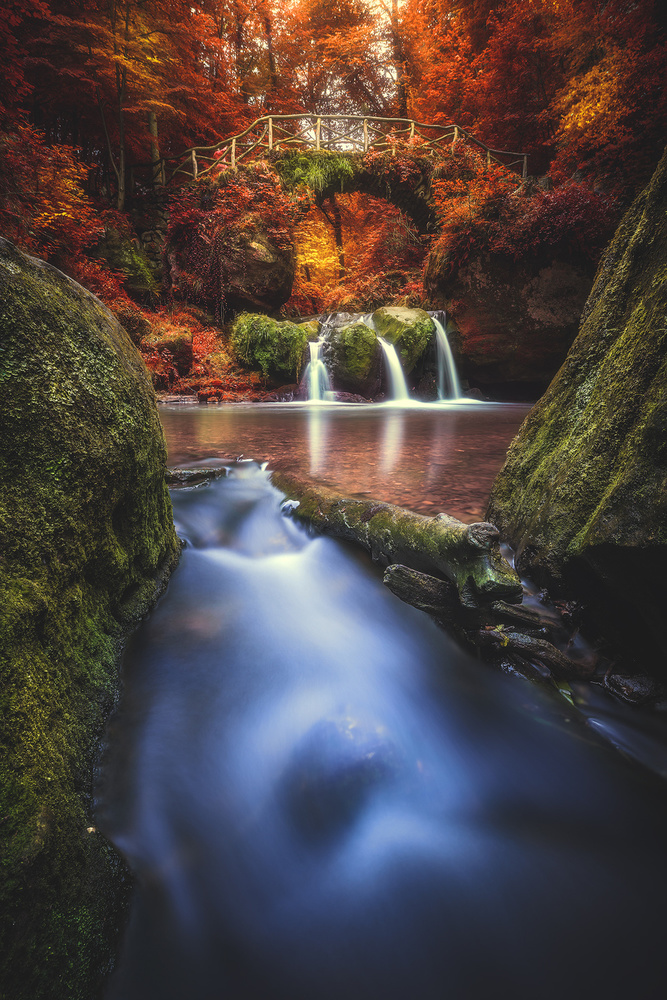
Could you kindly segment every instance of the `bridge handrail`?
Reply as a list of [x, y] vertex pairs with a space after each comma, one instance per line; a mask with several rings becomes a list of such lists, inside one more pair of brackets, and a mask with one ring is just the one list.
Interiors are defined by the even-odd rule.
[[[177, 174], [185, 174], [188, 181], [205, 175], [217, 166], [227, 165], [233, 167], [240, 161], [247, 158], [258, 148], [267, 151], [289, 148], [299, 144], [300, 148], [329, 149], [341, 143], [351, 146], [346, 152], [366, 152], [370, 149], [389, 149], [393, 147], [390, 137], [400, 138], [407, 135], [412, 143], [418, 138], [422, 147], [441, 147], [445, 140], [452, 140], [452, 147], [461, 137], [486, 153], [488, 165], [493, 161], [508, 167], [521, 165], [523, 178], [527, 177], [527, 153], [494, 149], [457, 124], [424, 123], [408, 118], [389, 118], [371, 115], [320, 115], [305, 113], [293, 113], [284, 115], [266, 115], [258, 118], [241, 132], [209, 146], [193, 146], [176, 156], [162, 157], [159, 166], [162, 183], [175, 179]], [[322, 137], [322, 123], [335, 123], [347, 130], [342, 134], [336, 130], [330, 137]], [[290, 121], [308, 122], [306, 126], [294, 135], [280, 124]], [[251, 144], [243, 144], [243, 140], [254, 131], [261, 128], [262, 132]], [[362, 129], [361, 135], [355, 136], [349, 128], [351, 123]], [[441, 132], [432, 138], [418, 133], [427, 130]], [[177, 162], [167, 178], [166, 163]], [[511, 163], [503, 162], [501, 158], [516, 157]]]

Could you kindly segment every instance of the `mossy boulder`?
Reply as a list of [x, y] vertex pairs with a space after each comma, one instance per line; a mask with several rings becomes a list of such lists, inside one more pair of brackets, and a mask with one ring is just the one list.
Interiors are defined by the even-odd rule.
[[62, 998], [88, 1000], [96, 995], [112, 957], [124, 868], [117, 854], [97, 831], [91, 809], [92, 776], [104, 719], [116, 697], [120, 647], [125, 635], [149, 608], [179, 553], [165, 481], [166, 451], [150, 380], [138, 352], [111, 313], [93, 296], [55, 269], [0, 240], [0, 339], [2, 399], [0, 414], [0, 548], [1, 687], [0, 760], [0, 978], [3, 1000]]
[[299, 324], [288, 321], [278, 321], [261, 314], [243, 313], [236, 320], [232, 328], [231, 340], [232, 346], [238, 358], [249, 365], [259, 367], [265, 377], [269, 377], [284, 381], [284, 375], [298, 381], [304, 365], [304, 356], [307, 343], [318, 338], [319, 322], [313, 321]]
[[435, 334], [435, 328], [432, 320], [424, 310], [399, 307], [384, 307], [373, 313], [373, 321], [378, 334], [395, 346], [400, 356], [402, 365], [406, 374], [411, 373], [417, 363], [423, 355]]
[[667, 153], [648, 187], [636, 198], [604, 255], [582, 318], [581, 329], [564, 363], [546, 393], [522, 425], [493, 489], [487, 515], [517, 549], [517, 566], [557, 592], [579, 597], [587, 605], [590, 621], [621, 650], [622, 657], [646, 669], [665, 670], [663, 617], [667, 594], [667, 213]]
[[380, 390], [382, 371], [381, 348], [374, 330], [361, 321], [356, 321], [329, 331], [323, 352], [323, 356], [333, 383], [334, 389], [361, 395], [366, 398], [374, 397]]

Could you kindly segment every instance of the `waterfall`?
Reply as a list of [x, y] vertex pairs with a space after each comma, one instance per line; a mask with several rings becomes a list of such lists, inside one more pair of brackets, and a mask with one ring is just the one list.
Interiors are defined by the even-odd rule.
[[431, 316], [436, 329], [436, 335], [438, 370], [438, 396], [439, 400], [450, 399], [457, 399], [461, 397], [461, 389], [453, 356], [443, 324], [435, 316]]
[[401, 363], [394, 345], [390, 343], [378, 335], [378, 340], [384, 353], [385, 360], [387, 371], [389, 378], [391, 397], [392, 401], [402, 401], [410, 399]]
[[323, 401], [331, 398], [331, 381], [325, 364], [321, 356], [324, 337], [320, 337], [320, 340], [309, 342], [310, 354], [310, 360], [304, 375], [309, 401]]

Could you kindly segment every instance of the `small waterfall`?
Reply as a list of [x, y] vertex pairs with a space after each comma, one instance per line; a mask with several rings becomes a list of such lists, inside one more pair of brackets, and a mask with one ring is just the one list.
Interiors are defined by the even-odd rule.
[[331, 398], [331, 381], [325, 364], [321, 357], [324, 338], [320, 336], [320, 340], [309, 342], [310, 354], [310, 360], [304, 375], [309, 401], [323, 401]]
[[390, 343], [378, 335], [378, 340], [384, 353], [387, 371], [389, 378], [391, 397], [392, 401], [402, 401], [410, 399], [401, 363], [394, 345]]
[[438, 396], [439, 400], [450, 399], [457, 399], [461, 397], [461, 388], [452, 352], [447, 337], [444, 325], [433, 315], [432, 320], [436, 329], [436, 335], [438, 370]]

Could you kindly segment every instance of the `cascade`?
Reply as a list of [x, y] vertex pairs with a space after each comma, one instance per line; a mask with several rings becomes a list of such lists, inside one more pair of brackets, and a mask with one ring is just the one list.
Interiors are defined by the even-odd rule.
[[392, 401], [403, 401], [409, 399], [409, 395], [408, 390], [400, 360], [396, 351], [395, 346], [378, 335], [378, 340], [382, 348], [384, 354], [387, 371], [389, 378], [391, 398]]
[[448, 399], [459, 399], [461, 395], [461, 388], [451, 348], [449, 344], [444, 325], [432, 314], [432, 320], [436, 329], [436, 337], [438, 368], [438, 396], [439, 400]]
[[310, 360], [304, 375], [309, 401], [323, 401], [332, 399], [331, 386], [331, 381], [325, 364], [321, 356], [325, 337], [321, 337], [316, 341], [311, 341], [309, 345], [310, 351]]

